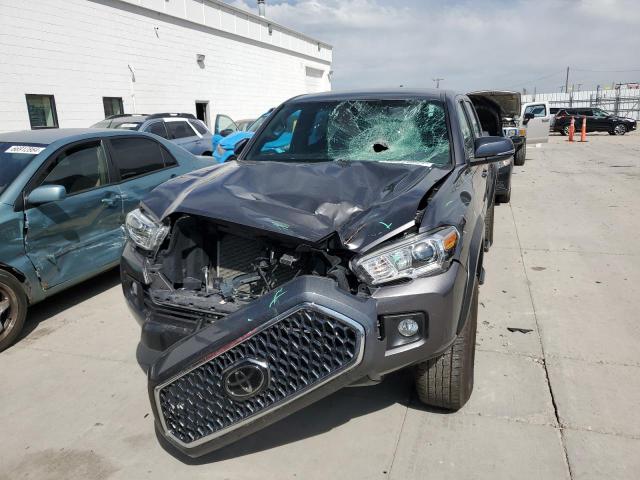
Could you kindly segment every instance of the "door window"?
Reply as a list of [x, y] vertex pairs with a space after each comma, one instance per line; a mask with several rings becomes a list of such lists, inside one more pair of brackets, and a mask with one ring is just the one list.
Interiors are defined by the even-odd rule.
[[30, 123], [32, 129], [47, 128], [58, 128], [58, 122], [54, 97], [53, 95], [40, 95], [26, 94], [26, 100]]
[[469, 123], [468, 119], [463, 107], [462, 102], [457, 102], [457, 112], [460, 125], [463, 136], [464, 145], [466, 157], [470, 159], [473, 155], [474, 149], [474, 138], [471, 127]]
[[215, 129], [215, 133], [220, 134], [224, 136], [237, 131], [237, 126], [233, 120], [229, 117], [225, 115], [217, 115]]
[[165, 123], [169, 137], [169, 139], [177, 139], [191, 137], [196, 136], [195, 132], [189, 125], [186, 121], [182, 120], [176, 121], [169, 121]]
[[597, 118], [604, 118], [608, 117], [608, 114], [602, 110], [598, 109], [594, 109], [593, 112], [593, 116]]
[[465, 101], [464, 106], [467, 114], [470, 121], [473, 132], [476, 138], [482, 137], [482, 130], [475, 110], [471, 103]]
[[531, 113], [536, 117], [545, 117], [547, 114], [546, 107], [543, 103], [539, 105], [530, 105], [525, 108], [525, 114], [530, 113]]
[[143, 138], [114, 138], [110, 140], [113, 159], [120, 173], [121, 180], [126, 180], [150, 173], [164, 168], [170, 166], [165, 159], [165, 154], [159, 144], [151, 139]]
[[65, 187], [67, 195], [71, 195], [109, 184], [108, 167], [103, 147], [100, 141], [90, 143], [72, 147], [59, 155], [54, 163], [49, 166], [47, 175], [41, 185], [60, 185]]
[[149, 125], [145, 130], [146, 132], [154, 134], [166, 139], [168, 138], [168, 134], [165, 125], [165, 123], [161, 121], [157, 122], [155, 122]]
[[207, 135], [210, 133], [209, 132], [205, 125], [199, 120], [194, 120], [190, 119], [189, 122], [201, 135]]
[[124, 113], [123, 108], [123, 102], [121, 97], [103, 97], [103, 103], [105, 118], [109, 117], [113, 115], [120, 115]]

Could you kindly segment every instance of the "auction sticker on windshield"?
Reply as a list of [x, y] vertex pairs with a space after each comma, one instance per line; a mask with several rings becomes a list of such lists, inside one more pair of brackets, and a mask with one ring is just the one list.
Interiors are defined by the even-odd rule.
[[31, 154], [34, 155], [38, 154], [44, 150], [45, 150], [45, 147], [40, 147], [21, 145], [14, 145], [5, 150], [5, 153]]

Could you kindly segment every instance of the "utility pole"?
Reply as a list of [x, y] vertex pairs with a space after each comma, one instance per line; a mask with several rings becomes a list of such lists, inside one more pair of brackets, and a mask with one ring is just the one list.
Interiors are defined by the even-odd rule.
[[569, 72], [569, 66], [567, 66], [566, 73], [565, 88], [565, 92], [568, 92], [568, 88]]
[[431, 79], [435, 82], [436, 82], [436, 88], [439, 88], [440, 81], [444, 80], [444, 78], [435, 78]]

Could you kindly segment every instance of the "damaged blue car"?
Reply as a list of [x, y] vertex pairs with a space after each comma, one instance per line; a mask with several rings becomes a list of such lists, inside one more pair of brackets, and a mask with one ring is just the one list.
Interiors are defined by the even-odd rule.
[[125, 238], [123, 228], [125, 216], [153, 188], [171, 178], [211, 164], [208, 159], [195, 157], [177, 145], [152, 135], [124, 130], [72, 129], [47, 129], [0, 134], [0, 351], [11, 345], [18, 337], [24, 324], [29, 306], [118, 264]]

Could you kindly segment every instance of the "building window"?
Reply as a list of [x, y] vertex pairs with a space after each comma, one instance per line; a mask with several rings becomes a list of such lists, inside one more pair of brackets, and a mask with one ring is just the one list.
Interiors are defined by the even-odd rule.
[[53, 95], [46, 95], [26, 94], [26, 100], [31, 127], [32, 129], [51, 128], [59, 128], [54, 97]]
[[113, 115], [120, 115], [124, 113], [123, 108], [123, 102], [121, 97], [103, 97], [103, 104], [104, 108], [105, 118], [107, 118]]

